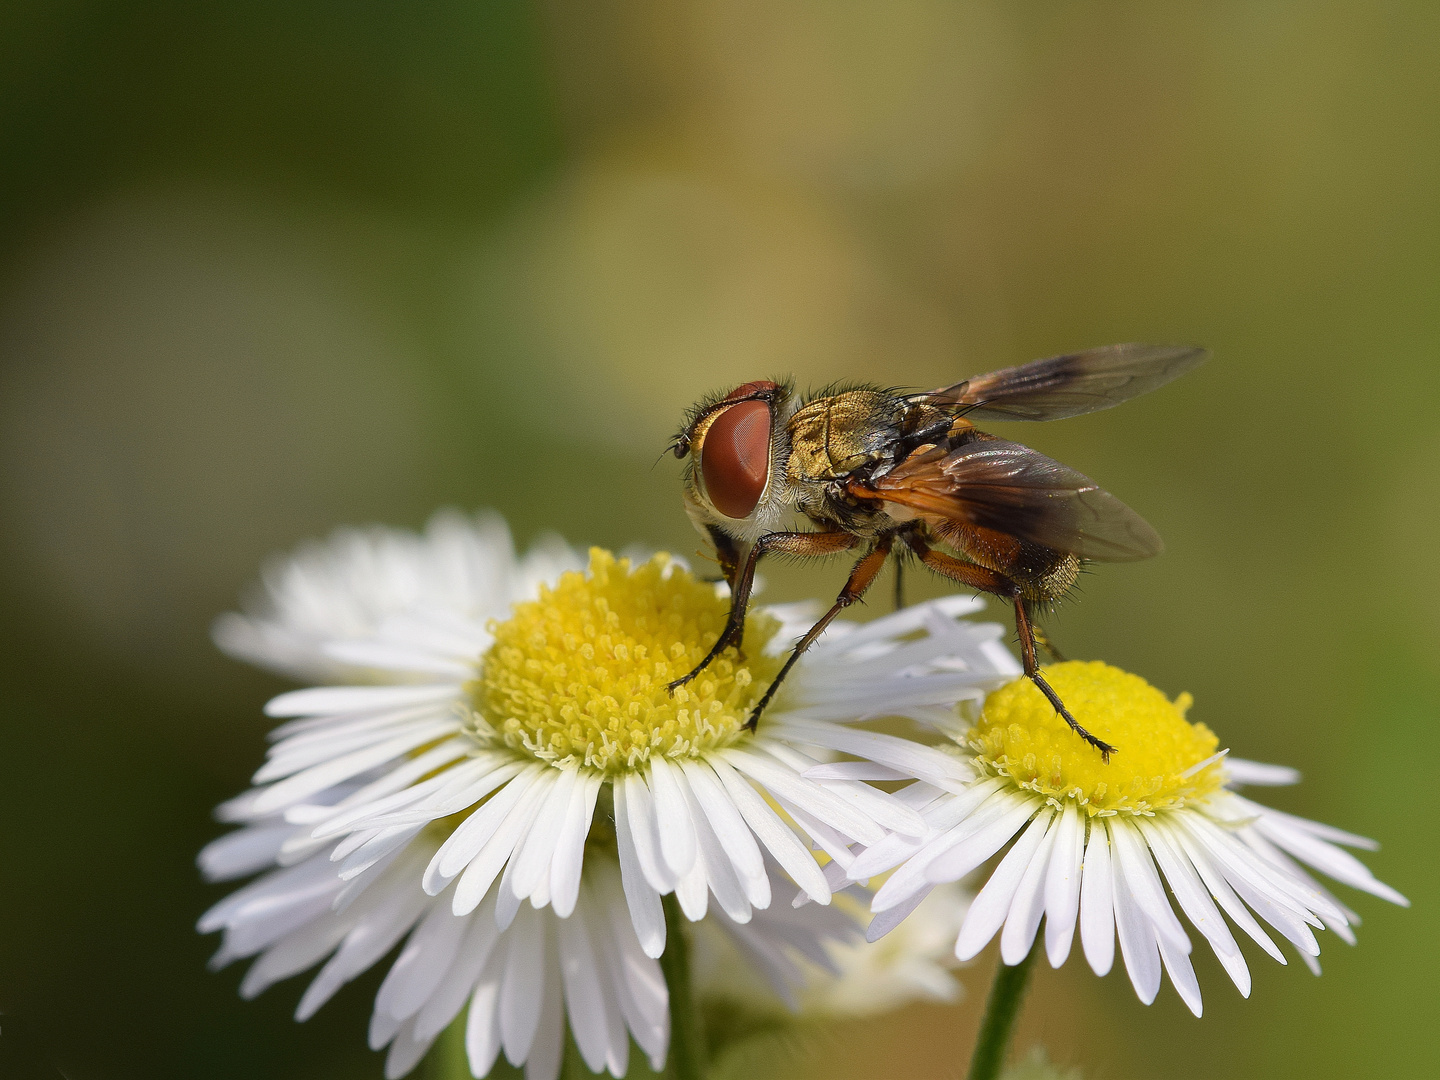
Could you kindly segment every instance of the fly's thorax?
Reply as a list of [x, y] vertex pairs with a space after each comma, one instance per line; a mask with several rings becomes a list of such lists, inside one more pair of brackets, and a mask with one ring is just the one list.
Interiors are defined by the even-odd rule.
[[893, 395], [872, 389], [855, 389], [814, 399], [798, 409], [787, 425], [790, 453], [787, 474], [792, 483], [801, 484], [837, 479], [891, 456], [898, 440], [906, 409], [905, 402]]

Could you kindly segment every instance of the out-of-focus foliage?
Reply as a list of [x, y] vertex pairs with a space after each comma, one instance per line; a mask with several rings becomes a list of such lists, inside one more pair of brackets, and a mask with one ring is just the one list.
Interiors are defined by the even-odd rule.
[[[1436, 1058], [1429, 960], [1440, 946], [1427, 777], [1398, 767], [1440, 759], [1440, 559], [1440, 27], [1440, 8], [1413, 2], [1064, 3], [571, 0], [397, 4], [27, 0], [0, 9], [0, 804], [0, 1004], [78, 1078], [379, 1076], [362, 1040], [373, 978], [300, 1027], [290, 1021], [299, 983], [239, 1003], [236, 974], [208, 975], [193, 920], [221, 891], [197, 882], [192, 854], [217, 831], [208, 808], [241, 787], [263, 752], [261, 701], [283, 685], [217, 658], [205, 634], [271, 552], [344, 522], [421, 523], [435, 505], [497, 506], [525, 538], [551, 527], [578, 541], [700, 547], [679, 509], [675, 462], [654, 463], [684, 406], [707, 390], [782, 371], [811, 386], [851, 377], [922, 387], [1075, 347], [1125, 340], [1196, 341], [1215, 350], [1212, 363], [1152, 397], [1094, 417], [1004, 431], [1090, 473], [1153, 521], [1169, 544], [1160, 560], [1098, 569], [1051, 626], [1069, 654], [1104, 658], [1197, 699], [1194, 713], [1239, 754], [1299, 766], [1308, 779], [1279, 804], [1383, 839], [1375, 870], [1419, 903], [1408, 913], [1357, 900], [1366, 922], [1356, 951], [1326, 936], [1323, 978], [1256, 956], [1253, 1000], [1240, 1001], [1210, 958], [1200, 958], [1208, 1015], [1196, 1023], [1168, 990], [1146, 1010], [1118, 973], [1040, 972], [1017, 1039], [1097, 1077], [1408, 1075]], [[847, 1025], [774, 1066], [776, 1075], [952, 1077], [967, 1060], [989, 962], [964, 973], [969, 999]], [[841, 568], [770, 570], [777, 599], [838, 588]]]

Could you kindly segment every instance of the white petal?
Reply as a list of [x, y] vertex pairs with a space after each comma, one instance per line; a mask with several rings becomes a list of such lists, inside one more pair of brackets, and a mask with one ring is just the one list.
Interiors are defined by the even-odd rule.
[[429, 1039], [415, 1039], [412, 1024], [407, 1023], [398, 1031], [386, 1060], [384, 1074], [387, 1080], [399, 1080], [409, 1074], [425, 1055], [434, 1041], [433, 1037]]
[[558, 918], [555, 925], [566, 1007], [570, 1029], [583, 1059], [593, 1074], [604, 1070], [609, 1050], [610, 1027], [607, 1015], [607, 999], [602, 987], [598, 963], [585, 920], [581, 918]]
[[487, 845], [515, 807], [545, 771], [545, 766], [537, 764], [528, 767], [514, 776], [488, 801], [458, 825], [436, 852], [425, 872], [422, 883], [425, 890], [432, 895], [438, 894], [453, 878], [462, 872]]
[[1268, 913], [1271, 908], [1283, 913], [1283, 922], [1297, 925], [1300, 939], [1290, 938], [1303, 950], [1315, 955], [1319, 947], [1310, 948], [1301, 942], [1313, 942], [1313, 937], [1305, 927], [1307, 923], [1318, 928], [1324, 925], [1313, 909], [1319, 907], [1340, 917], [1344, 917], [1305, 884], [1260, 856], [1229, 831], [1222, 830], [1197, 815], [1176, 817], [1176, 822], [1201, 843], [1211, 856], [1216, 867], [1241, 897], [1282, 933], [1287, 933]]
[[349, 665], [365, 668], [375, 668], [392, 672], [418, 673], [437, 676], [447, 680], [464, 680], [474, 675], [474, 667], [470, 664], [435, 654], [422, 648], [411, 648], [378, 640], [364, 641], [330, 641], [321, 647], [325, 655]]
[[774, 797], [777, 803], [812, 841], [812, 845], [821, 849], [833, 860], [837, 861], [848, 867], [854, 861], [846, 838], [796, 805], [781, 797]]
[[697, 799], [684, 771], [677, 768], [674, 776], [685, 798], [698, 841], [697, 861], [703, 863], [705, 876], [710, 888], [723, 911], [736, 922], [747, 922], [751, 916], [751, 908], [739, 879]]
[[[307, 803], [287, 808], [284, 813], [286, 820], [315, 819], [311, 836], [322, 841], [359, 829], [383, 828], [391, 825], [408, 823], [404, 819], [394, 820], [403, 809], [419, 804], [445, 790], [458, 778], [474, 775], [478, 767], [469, 762], [463, 762], [434, 776], [392, 792], [367, 803], [344, 806], [346, 799], [326, 808]], [[427, 820], [422, 813], [415, 820]]]
[[413, 1016], [423, 1005], [447, 973], [469, 924], [469, 919], [454, 916], [445, 904], [436, 904], [412, 933], [400, 955], [390, 969], [376, 997], [375, 1008], [377, 1014], [386, 1014], [401, 1021]]
[[423, 826], [398, 827], [380, 831], [345, 859], [338, 868], [338, 876], [343, 881], [351, 881], [409, 843], [424, 827]]
[[1083, 952], [1093, 971], [1100, 976], [1106, 975], [1113, 965], [1115, 940], [1112, 878], [1109, 839], [1101, 818], [1090, 819], [1089, 837], [1082, 868], [1080, 908], [1080, 927]]
[[908, 739], [842, 727], [836, 724], [788, 716], [772, 729], [775, 736], [851, 754], [892, 769], [904, 775], [917, 777], [946, 790], [957, 791], [973, 778], [973, 770], [962, 759]]
[[[867, 820], [872, 821], [885, 829], [913, 836], [924, 836], [926, 827], [920, 815], [890, 794], [858, 781], [840, 779], [811, 781], [849, 805]], [[802, 782], [807, 779], [804, 774], [818, 763], [814, 759], [775, 739], [756, 739], [751, 745], [764, 751], [796, 772]]]
[[671, 765], [661, 755], [654, 755], [650, 762], [650, 785], [654, 798], [655, 821], [658, 829], [660, 853], [665, 863], [677, 879], [683, 878], [692, 867], [696, 856], [697, 842], [687, 806], [676, 781]]
[[[1303, 880], [1277, 864], [1249, 843], [1247, 837], [1254, 834], [1249, 825], [1225, 829], [1197, 813], [1180, 818], [1184, 826], [1194, 834], [1201, 836], [1205, 844], [1220, 856], [1221, 864], [1232, 867], [1237, 874], [1241, 874], [1256, 888], [1309, 924], [1318, 928], [1323, 926], [1322, 916], [1342, 920], [1344, 913], [1317, 891], [1307, 878]], [[1224, 792], [1224, 796], [1241, 805], [1239, 798]]]
[[[1161, 965], [1154, 927], [1135, 901], [1129, 881], [1115, 852], [1118, 846], [1113, 829], [1111, 835], [1112, 860], [1111, 865], [1112, 892], [1116, 930], [1127, 972], [1139, 999], [1146, 1005], [1152, 1004], [1158, 992], [1161, 977]], [[1109, 819], [1107, 825], [1113, 824], [1114, 819]]]
[[272, 698], [264, 708], [265, 715], [277, 718], [365, 712], [402, 706], [456, 700], [462, 695], [462, 686], [456, 683], [428, 684], [419, 685], [314, 687], [287, 692]]
[[[1033, 946], [1045, 905], [1044, 888], [1062, 818], [1057, 814], [1052, 816], [1043, 841], [1030, 859], [1011, 902], [1001, 937], [1001, 956], [1005, 963], [1015, 965], [1024, 960]], [[1043, 818], [1044, 814], [1037, 816], [1037, 822]]]
[[272, 812], [360, 774], [410, 751], [458, 730], [458, 721], [446, 719], [417, 725], [398, 736], [377, 745], [358, 750], [297, 773], [264, 789], [254, 800], [254, 810], [259, 813]]
[[[957, 832], [952, 831], [997, 792], [1003, 784], [997, 777], [975, 783], [959, 795], [944, 795], [932, 803], [923, 813], [930, 832], [923, 841], [892, 834], [857, 857], [850, 870], [855, 880], [864, 880], [891, 869], [924, 850], [926, 861], [969, 836], [974, 829]], [[919, 880], [924, 861], [918, 861], [909, 867]], [[984, 822], [972, 823], [977, 829]]]
[[533, 822], [526, 831], [523, 841], [517, 846], [510, 885], [518, 898], [528, 898], [544, 876], [548, 880], [549, 869], [554, 860], [556, 846], [568, 815], [573, 791], [579, 778], [579, 769], [572, 767], [558, 770], [559, 776], [547, 792]]
[[494, 949], [483, 967], [469, 1005], [466, 1026], [466, 1050], [472, 1076], [488, 1076], [495, 1064], [501, 1049], [502, 1039], [499, 1015], [502, 983], [509, 948]]
[[904, 901], [874, 916], [866, 930], [866, 942], [874, 943], [894, 929], [919, 907], [925, 898], [929, 896], [934, 886], [927, 885]]
[[[433, 772], [467, 755], [474, 745], [466, 738], [457, 737], [443, 742], [403, 762], [374, 781], [362, 787], [330, 808], [331, 813], [321, 814], [308, 823], [318, 825], [329, 820], [335, 811], [366, 807], [384, 798], [403, 791]], [[446, 772], [458, 772], [458, 766]], [[286, 812], [288, 817], [297, 807]]]
[[1318, 822], [1279, 811], [1237, 795], [1231, 795], [1232, 799], [1239, 805], [1247, 808], [1257, 817], [1262, 816], [1273, 821], [1279, 821], [1303, 832], [1340, 845], [1365, 850], [1379, 850], [1380, 844], [1375, 840]]
[[[987, 853], [980, 856], [969, 869], [994, 853], [1023, 825], [1025, 819], [1041, 805], [1027, 793], [1019, 793], [990, 786], [993, 794], [951, 828], [929, 840], [920, 851], [896, 870], [876, 893], [872, 901], [871, 910], [877, 912], [885, 910], [904, 899], [927, 884], [935, 884], [930, 879], [931, 864], [968, 842], [995, 823], [1013, 814], [1019, 819], [1007, 825], [1009, 832], [1004, 834]], [[953, 802], [972, 805], [975, 797], [968, 794], [956, 797]], [[867, 860], [862, 856], [857, 858], [850, 872], [860, 877], [860, 866]], [[957, 878], [968, 871], [962, 859]]]
[[1336, 909], [1343, 913], [1344, 919], [1338, 921], [1330, 917], [1321, 916], [1326, 928], [1332, 930], [1350, 945], [1358, 943], [1351, 927], [1361, 923], [1360, 917], [1314, 879], [1305, 868], [1255, 830], [1248, 829], [1245, 838], [1247, 844], [1267, 859], [1302, 881], [1310, 888], [1322, 896]]
[[240, 996], [246, 1000], [252, 999], [273, 984], [308, 969], [336, 948], [354, 925], [351, 919], [336, 918], [332, 919], [312, 919], [278, 941], [264, 952], [247, 971], [240, 987]]
[[1065, 808], [1056, 826], [1057, 832], [1054, 849], [1044, 887], [1046, 929], [1045, 940], [1048, 959], [1054, 969], [1061, 967], [1070, 954], [1079, 909], [1081, 868], [1084, 852], [1084, 824], [1074, 800], [1066, 800]]
[[1178, 950], [1188, 954], [1193, 946], [1165, 896], [1150, 855], [1138, 830], [1124, 818], [1114, 817], [1108, 822], [1118, 866], [1129, 887], [1130, 894], [1154, 927], [1156, 932]]
[[499, 1019], [503, 1046], [508, 1060], [517, 1065], [525, 1062], [536, 1034], [545, 993], [546, 945], [542, 915], [527, 907], [520, 910], [506, 933], [506, 960], [499, 1002]]
[[373, 911], [367, 913], [350, 932], [341, 946], [307, 988], [296, 1010], [296, 1020], [306, 1020], [347, 982], [367, 969], [383, 956], [411, 927], [429, 901], [419, 888], [394, 888]]
[[[323, 854], [291, 868], [274, 871], [248, 884], [217, 903], [200, 918], [196, 927], [202, 935], [226, 928], [233, 932], [249, 924], [264, 930], [269, 937], [237, 955], [251, 955], [329, 907], [333, 897], [340, 885], [327, 858]], [[291, 923], [283, 928], [277, 928], [277, 923]]]
[[1267, 786], [1286, 786], [1298, 783], [1302, 777], [1299, 771], [1289, 767], [1250, 761], [1230, 756], [1226, 761], [1224, 769], [1226, 781], [1244, 785]]
[[451, 719], [449, 705], [428, 705], [387, 713], [357, 721], [332, 724], [328, 729], [307, 735], [299, 735], [284, 740], [269, 748], [266, 763], [254, 774], [253, 781], [257, 784], [265, 784], [314, 765], [395, 737], [419, 723]]
[[664, 895], [675, 888], [676, 876], [666, 863], [660, 851], [659, 831], [652, 793], [639, 773], [628, 773], [624, 779], [626, 806], [637, 861], [646, 879], [657, 893]]
[[690, 920], [697, 922], [704, 918], [708, 907], [708, 884], [704, 862], [697, 849], [697, 855], [690, 868], [678, 881], [675, 890], [675, 895], [683, 914]]
[[1200, 988], [1188, 955], [1177, 950], [1162, 937], [1157, 939], [1160, 955], [1164, 965], [1178, 994], [1195, 1017], [1200, 1018], [1203, 1012]]
[[[616, 902], [623, 904], [623, 897], [606, 895], [611, 889], [588, 883], [582, 888], [582, 896], [577, 905], [577, 918], [584, 920], [594, 950], [600, 981], [600, 991], [604, 1007], [607, 1033], [604, 1066], [613, 1076], [623, 1077], [629, 1072], [629, 1051], [630, 1039], [626, 1029], [632, 1015], [642, 1024], [622, 971], [624, 962], [611, 936], [611, 925], [604, 910], [607, 903]], [[608, 883], [613, 875], [605, 874]]]
[[1138, 824], [1170, 887], [1185, 914], [1210, 943], [1215, 954], [1244, 997], [1249, 997], [1251, 978], [1242, 953], [1193, 866], [1180, 848], [1171, 840], [1169, 831], [1148, 820], [1141, 820]]
[[636, 852], [633, 829], [629, 820], [628, 785], [617, 781], [613, 786], [616, 836], [625, 904], [630, 914], [636, 934], [647, 957], [657, 958], [663, 953], [666, 937], [665, 923], [660, 898], [645, 877]]
[[[496, 919], [499, 929], [503, 932], [509, 928], [524, 901], [516, 893], [511, 886], [516, 861], [512, 858], [506, 863], [497, 888], [496, 907]], [[538, 909], [539, 905], [532, 905], [532, 908]]]
[[980, 952], [1004, 923], [1017, 889], [1046, 837], [1052, 814], [1047, 808], [1035, 817], [996, 868], [972, 903], [962, 924], [955, 948], [955, 956], [961, 960], [971, 959]]
[[580, 778], [573, 793], [565, 822], [555, 847], [555, 853], [550, 872], [551, 902], [557, 916], [565, 920], [573, 912], [578, 898], [586, 839], [589, 833], [595, 806], [602, 780], [599, 774], [586, 770]]
[[213, 882], [228, 880], [249, 875], [273, 865], [282, 845], [295, 831], [294, 826], [282, 822], [278, 824], [248, 826], [211, 841], [199, 854], [197, 862], [206, 880]]
[[1183, 830], [1166, 823], [1158, 823], [1157, 827], [1163, 829], [1171, 840], [1182, 850], [1221, 909], [1273, 958], [1282, 964], [1286, 963], [1284, 955], [1250, 913], [1211, 861], [1204, 848]]
[[737, 874], [752, 905], [762, 909], [769, 906], [771, 896], [769, 880], [765, 870], [763, 857], [752, 833], [710, 766], [703, 761], [687, 760], [681, 762], [681, 768], [698, 803], [724, 850], [725, 855]]
[[550, 789], [559, 779], [557, 770], [544, 768], [516, 802], [481, 850], [467, 866], [456, 885], [451, 907], [457, 915], [463, 915], [474, 909], [493, 883], [503, 867], [507, 867], [516, 847], [524, 838]]
[[475, 758], [449, 771], [451, 775], [449, 782], [408, 807], [386, 814], [383, 819], [361, 820], [365, 824], [398, 824], [433, 821], [463, 811], [526, 770], [536, 767], [502, 754], [487, 754]]
[[[558, 1080], [565, 1047], [565, 1020], [562, 981], [552, 926], [547, 932], [547, 945], [545, 951], [545, 967], [546, 987], [535, 1035], [525, 1063], [526, 1080]], [[546, 919], [547, 924], [552, 924], [553, 920]]]
[[596, 932], [606, 943], [605, 947], [617, 962], [611, 969], [620, 1006], [632, 1035], [650, 1059], [653, 1068], [658, 1071], [663, 1064], [669, 1037], [668, 991], [658, 961], [642, 952], [640, 944], [624, 916], [611, 869], [602, 864], [592, 878], [599, 902], [589, 915], [594, 923], [607, 922], [610, 930], [608, 937]]
[[804, 780], [792, 769], [765, 755], [732, 747], [715, 754], [758, 782], [773, 795], [782, 797], [854, 840], [870, 845], [883, 838], [884, 832], [874, 821], [819, 785]]
[[[415, 1031], [418, 1038], [437, 1035], [450, 1023], [473, 991], [486, 964], [494, 954], [499, 931], [494, 918], [494, 901], [492, 893], [468, 919], [466, 933], [443, 979], [415, 1017]], [[448, 907], [442, 902], [438, 907], [444, 911]]]
[[1266, 813], [1258, 818], [1254, 828], [1300, 860], [1327, 875], [1352, 887], [1405, 907], [1409, 906], [1409, 900], [1389, 886], [1377, 880], [1366, 866], [1347, 852], [1295, 826], [1276, 815]]
[[831, 897], [831, 890], [819, 865], [787, 826], [747, 781], [720, 757], [711, 755], [707, 759], [746, 822], [758, 839], [800, 888], [821, 904], [829, 904]]
[[1042, 804], [1035, 799], [1022, 796], [1005, 812], [955, 846], [951, 847], [929, 862], [925, 871], [926, 879], [935, 884], [959, 880], [989, 858], [1013, 837]]
[[889, 767], [865, 761], [845, 761], [812, 766], [802, 774], [806, 779], [817, 780], [898, 781], [910, 779], [907, 774]]
[[891, 834], [878, 844], [859, 851], [847, 868], [847, 877], [855, 881], [866, 881], [905, 862], [923, 850], [926, 842], [923, 838], [909, 837]]

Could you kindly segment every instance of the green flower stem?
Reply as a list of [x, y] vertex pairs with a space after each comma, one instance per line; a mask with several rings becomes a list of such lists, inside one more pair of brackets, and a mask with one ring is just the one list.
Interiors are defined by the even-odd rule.
[[688, 949], [688, 927], [675, 896], [672, 892], [662, 898], [666, 927], [666, 946], [659, 962], [667, 985], [671, 1023], [668, 1074], [679, 1080], [701, 1080], [704, 1075], [703, 1058], [703, 1034], [693, 992]]
[[1012, 966], [999, 962], [972, 1058], [968, 1080], [995, 1080], [1003, 1066], [1012, 1031], [1029, 978], [1039, 952], [1038, 940], [1028, 954], [1018, 965]]

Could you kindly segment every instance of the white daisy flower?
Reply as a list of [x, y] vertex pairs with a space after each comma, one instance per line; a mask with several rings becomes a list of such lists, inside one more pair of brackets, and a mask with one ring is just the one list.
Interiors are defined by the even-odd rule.
[[[416, 1060], [454, 996], [472, 993], [471, 1032], [498, 1008], [499, 1026], [470, 1046], [477, 1072], [500, 1038], [512, 1063], [530, 1060], [532, 1077], [554, 1075], [550, 1041], [541, 1057], [524, 1029], [506, 1028], [506, 1001], [562, 1003], [588, 1064], [615, 1072], [619, 1021], [648, 1053], [664, 1055], [664, 1036], [645, 996], [667, 936], [661, 897], [673, 893], [687, 919], [700, 921], [714, 906], [739, 927], [772, 904], [770, 860], [794, 881], [798, 899], [828, 903], [854, 847], [927, 832], [916, 808], [849, 775], [807, 779], [844, 721], [885, 714], [933, 720], [992, 681], [998, 663], [1014, 665], [998, 642], [1000, 629], [955, 620], [979, 604], [966, 598], [915, 608], [861, 627], [838, 628], [806, 655], [754, 735], [742, 729], [750, 708], [779, 669], [786, 644], [804, 629], [793, 609], [750, 616], [743, 656], [731, 650], [673, 696], [666, 686], [702, 658], [727, 616], [726, 599], [663, 555], [638, 566], [592, 550], [587, 574], [572, 551], [551, 540], [517, 561], [502, 521], [441, 514], [422, 537], [386, 530], [344, 532], [270, 568], [253, 612], [221, 619], [215, 637], [226, 651], [283, 672], [333, 684], [281, 694], [265, 710], [283, 723], [253, 789], [222, 808], [221, 818], [247, 826], [207, 847], [201, 864], [216, 879], [275, 869], [211, 910], [200, 927], [227, 932], [217, 962], [259, 955], [245, 986], [253, 991], [332, 955], [301, 1004], [302, 1018], [414, 928], [406, 953], [471, 940], [445, 912], [510, 957], [497, 1002], [482, 999], [485, 957], [447, 970], [429, 990], [381, 997], [371, 1035], [381, 1044], [394, 1039], [390, 1070], [398, 1076]], [[608, 993], [604, 1023], [569, 984], [572, 967]], [[632, 939], [593, 913], [617, 887], [625, 898]], [[969, 775], [959, 763], [928, 750], [953, 788]], [[522, 963], [512, 935], [555, 942]], [[824, 850], [842, 869], [826, 875], [811, 849]]]
[[[431, 897], [420, 886], [420, 875], [439, 847], [436, 838], [421, 836], [359, 891], [340, 877], [326, 852], [266, 875], [230, 896], [201, 918], [201, 932], [225, 931], [225, 943], [213, 963], [217, 968], [239, 957], [259, 955], [240, 985], [246, 999], [329, 956], [301, 999], [295, 1017], [305, 1021], [344, 985], [409, 937], [378, 991], [368, 1037], [373, 1050], [389, 1046], [384, 1075], [394, 1079], [410, 1072], [449, 1023], [469, 1003], [464, 1042], [472, 1071], [479, 1077], [490, 1072], [502, 1050], [512, 1064], [525, 1064], [530, 1078], [557, 1077], [564, 1050], [566, 1020], [589, 1070], [626, 1076], [631, 1037], [657, 1071], [663, 1067], [669, 1034], [668, 992], [658, 961], [644, 954], [625, 911], [618, 867], [604, 858], [587, 861], [569, 918], [517, 903], [509, 912], [499, 912], [500, 890], [493, 890], [465, 917], [453, 915], [446, 895]], [[267, 849], [273, 862], [292, 826], [261, 821], [210, 846], [201, 859], [208, 876], [216, 880], [245, 874]]]
[[[1318, 974], [1316, 929], [1329, 929], [1351, 944], [1358, 916], [1308, 874], [1302, 863], [1350, 886], [1404, 906], [1409, 902], [1338, 845], [1375, 849], [1371, 840], [1265, 807], [1235, 792], [1242, 785], [1290, 784], [1299, 778], [1291, 769], [1228, 758], [1209, 729], [1184, 719], [1192, 699], [1184, 693], [1173, 703], [1137, 676], [1097, 662], [1056, 664], [1045, 671], [1052, 685], [1090, 732], [1120, 748], [1107, 764], [1078, 738], [1029, 680], [1018, 679], [989, 695], [966, 730], [951, 728], [963, 763], [974, 778], [959, 792], [917, 783], [906, 798], [927, 821], [924, 838], [894, 835], [856, 855], [847, 873], [859, 881], [896, 868], [873, 897], [872, 940], [895, 926], [937, 883], [961, 880], [1014, 840], [973, 901], [955, 942], [956, 957], [972, 959], [998, 932], [1002, 961], [1014, 966], [1028, 957], [1044, 916], [1046, 954], [1055, 968], [1067, 960], [1078, 921], [1084, 956], [1099, 976], [1111, 970], [1116, 936], [1132, 985], [1146, 1005], [1155, 1000], [1164, 968], [1191, 1012], [1201, 1015], [1201, 993], [1190, 962], [1191, 940], [1173, 908], [1170, 897], [1209, 944], [1244, 997], [1250, 993], [1250, 974], [1224, 914], [1281, 964], [1285, 958], [1260, 921], [1291, 943]], [[870, 757], [895, 764], [898, 754], [876, 745]], [[832, 775], [835, 766], [820, 766], [811, 776]]]

